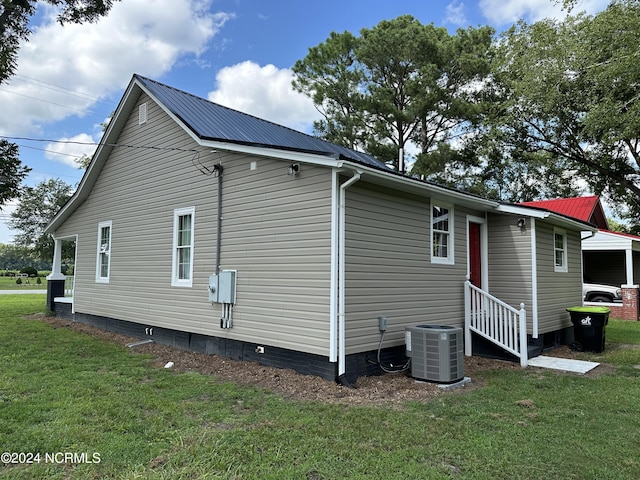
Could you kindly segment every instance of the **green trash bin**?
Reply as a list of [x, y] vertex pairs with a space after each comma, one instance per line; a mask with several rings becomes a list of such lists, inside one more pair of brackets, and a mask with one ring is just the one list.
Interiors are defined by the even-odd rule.
[[610, 309], [606, 307], [588, 306], [577, 306], [565, 309], [570, 313], [573, 326], [575, 342], [572, 347], [580, 351], [593, 352], [598, 353], [603, 351], [605, 347], [606, 326], [608, 323]]

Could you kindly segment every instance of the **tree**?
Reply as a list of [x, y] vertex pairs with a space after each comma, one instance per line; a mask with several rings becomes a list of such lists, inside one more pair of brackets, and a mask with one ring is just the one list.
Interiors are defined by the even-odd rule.
[[316, 133], [328, 140], [353, 148], [360, 148], [400, 168], [399, 163], [409, 145], [416, 146], [424, 156], [437, 149], [439, 144], [458, 134], [461, 125], [473, 117], [478, 98], [474, 84], [482, 81], [489, 71], [486, 55], [494, 32], [490, 27], [462, 30], [452, 37], [446, 29], [422, 24], [411, 16], [405, 15], [389, 21], [383, 21], [371, 29], [361, 29], [359, 38], [348, 32], [331, 34], [326, 41], [310, 49], [308, 55], [294, 65], [294, 88], [312, 98], [324, 119], [315, 125]]
[[0, 243], [0, 270], [17, 270], [34, 263], [30, 257], [28, 249], [14, 245], [9, 245]]
[[[613, 0], [607, 9], [592, 17], [581, 14], [569, 17], [563, 22], [547, 20], [528, 25], [522, 21], [505, 33], [496, 48], [493, 92], [499, 99], [487, 129], [493, 142], [497, 137], [506, 162], [523, 164], [535, 153], [542, 161], [542, 171], [561, 168], [567, 172], [566, 177], [574, 182], [580, 180], [598, 194], [603, 194], [615, 202], [632, 218], [640, 219], [640, 92], [640, 52], [637, 47], [637, 39], [640, 34], [640, 2], [636, 0]], [[544, 173], [536, 180], [556, 190]]]
[[18, 196], [21, 190], [20, 186], [22, 181], [27, 175], [31, 168], [23, 166], [18, 156], [18, 149], [17, 145], [10, 143], [3, 139], [0, 139], [0, 210], [2, 210], [2, 206], [9, 200]]
[[[54, 247], [54, 242], [51, 234], [44, 234], [44, 229], [52, 218], [71, 196], [73, 188], [60, 179], [51, 179], [42, 182], [34, 187], [27, 187], [15, 211], [11, 213], [11, 219], [8, 223], [11, 228], [20, 232], [13, 237], [15, 245], [28, 248], [32, 251], [35, 258], [46, 259], [53, 259]], [[73, 254], [63, 252], [63, 258], [72, 258]]]

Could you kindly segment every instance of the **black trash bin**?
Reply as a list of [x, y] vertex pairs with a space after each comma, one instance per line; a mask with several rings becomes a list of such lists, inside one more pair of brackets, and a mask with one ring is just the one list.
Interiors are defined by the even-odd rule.
[[578, 306], [565, 309], [570, 313], [574, 333], [575, 341], [574, 348], [581, 351], [600, 353], [605, 349], [605, 330], [609, 317], [610, 309], [606, 307], [588, 306]]

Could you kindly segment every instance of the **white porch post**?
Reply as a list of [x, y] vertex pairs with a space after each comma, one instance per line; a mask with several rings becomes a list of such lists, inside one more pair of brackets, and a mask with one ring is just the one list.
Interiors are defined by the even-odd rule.
[[55, 239], [54, 255], [51, 274], [47, 276], [47, 280], [65, 280], [65, 275], [61, 271], [62, 243], [62, 239]]
[[464, 285], [464, 307], [465, 325], [464, 334], [465, 356], [472, 356], [472, 336], [470, 326], [471, 328], [471, 292], [469, 276], [468, 275]]
[[526, 319], [526, 315], [525, 304], [521, 302], [519, 313], [519, 329], [520, 337], [519, 341], [520, 347], [520, 363], [523, 368], [527, 366], [528, 362], [528, 347], [527, 336]]
[[64, 297], [65, 277], [61, 271], [62, 244], [62, 240], [56, 238], [55, 241], [54, 254], [51, 274], [47, 276], [47, 306], [50, 312], [55, 312], [55, 298]]
[[631, 248], [625, 249], [625, 255], [626, 277], [626, 285], [634, 285], [633, 259], [633, 252]]

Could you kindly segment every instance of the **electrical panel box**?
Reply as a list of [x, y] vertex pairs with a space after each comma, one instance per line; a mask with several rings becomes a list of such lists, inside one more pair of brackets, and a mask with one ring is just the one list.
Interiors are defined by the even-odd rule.
[[383, 316], [379, 316], [378, 318], [379, 322], [379, 328], [380, 332], [386, 332], [387, 328], [387, 318]]
[[221, 271], [217, 274], [210, 275], [209, 280], [209, 302], [216, 303], [236, 304], [236, 270], [224, 270], [226, 271]]

